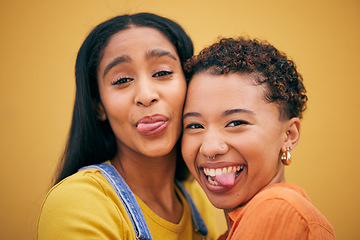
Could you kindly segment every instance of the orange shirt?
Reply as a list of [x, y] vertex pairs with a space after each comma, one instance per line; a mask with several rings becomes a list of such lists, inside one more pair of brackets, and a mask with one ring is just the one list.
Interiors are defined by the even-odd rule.
[[245, 205], [234, 210], [228, 214], [231, 228], [227, 239], [237, 240], [240, 239], [252, 240], [267, 239], [285, 240], [300, 239], [298, 240], [307, 239], [321, 240], [324, 239], [335, 239], [335, 233], [333, 228], [326, 218], [312, 205], [309, 198], [303, 189], [295, 185], [284, 183], [280, 183], [267, 186], [258, 193]]

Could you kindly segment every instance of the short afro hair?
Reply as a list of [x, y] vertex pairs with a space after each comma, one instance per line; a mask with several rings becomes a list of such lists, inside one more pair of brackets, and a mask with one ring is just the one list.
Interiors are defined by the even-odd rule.
[[281, 52], [268, 42], [242, 37], [236, 39], [232, 38], [222, 38], [217, 42], [202, 50], [198, 55], [194, 56], [187, 61], [185, 65], [185, 71], [188, 76], [188, 82], [189, 84], [194, 74], [210, 70], [210, 74], [219, 75], [235, 73], [252, 75], [256, 85], [265, 84], [266, 88], [265, 93], [265, 100], [269, 102], [273, 102], [277, 104], [280, 112], [281, 119], [289, 119], [293, 117], [297, 117], [302, 118], [302, 114], [306, 107], [307, 98], [302, 76], [297, 70], [295, 63], [287, 57], [285, 53]]

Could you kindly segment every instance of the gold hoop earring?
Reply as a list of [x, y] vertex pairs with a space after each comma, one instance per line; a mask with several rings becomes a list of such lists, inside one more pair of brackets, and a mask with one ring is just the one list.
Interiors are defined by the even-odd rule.
[[282, 153], [281, 158], [281, 162], [286, 166], [290, 165], [291, 161], [291, 153], [290, 155], [291, 146], [288, 150], [287, 148], [286, 151]]

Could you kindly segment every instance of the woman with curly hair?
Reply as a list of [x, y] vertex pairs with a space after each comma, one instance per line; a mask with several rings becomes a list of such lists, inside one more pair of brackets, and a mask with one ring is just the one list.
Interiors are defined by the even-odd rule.
[[330, 223], [311, 203], [305, 191], [299, 187], [285, 182], [284, 169], [291, 161], [290, 151], [297, 145], [300, 135], [300, 120], [306, 107], [307, 98], [302, 76], [298, 73], [294, 62], [267, 42], [245, 38], [233, 39], [220, 39], [222, 40], [201, 51], [199, 55], [191, 58], [185, 67], [190, 77], [183, 116], [183, 125], [182, 152], [184, 159], [190, 170], [202, 187], [210, 200], [215, 207], [224, 209], [230, 228], [227, 234], [227, 239], [335, 239], [335, 233]]

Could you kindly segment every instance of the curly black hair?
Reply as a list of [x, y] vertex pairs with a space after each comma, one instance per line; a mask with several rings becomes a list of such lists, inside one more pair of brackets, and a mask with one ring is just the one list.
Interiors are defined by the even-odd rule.
[[248, 74], [253, 77], [255, 84], [265, 84], [265, 100], [269, 102], [273, 102], [277, 104], [280, 112], [281, 119], [289, 119], [293, 117], [297, 117], [302, 118], [302, 114], [306, 108], [306, 103], [308, 99], [301, 74], [297, 70], [295, 63], [287, 57], [285, 53], [281, 52], [268, 42], [250, 38], [240, 37], [236, 39], [232, 38], [222, 38], [217, 42], [202, 50], [198, 55], [194, 56], [187, 61], [185, 65], [185, 70], [188, 76], [188, 85], [193, 75], [202, 72], [209, 70], [210, 74], [219, 75], [233, 73]]

